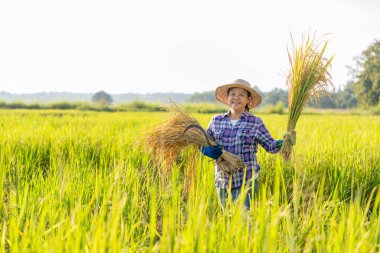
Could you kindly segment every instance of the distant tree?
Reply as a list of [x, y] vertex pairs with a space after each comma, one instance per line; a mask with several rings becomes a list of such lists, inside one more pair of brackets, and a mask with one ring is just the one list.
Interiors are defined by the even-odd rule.
[[380, 94], [380, 41], [375, 40], [375, 42], [368, 47], [362, 54], [361, 56], [356, 58], [356, 62], [359, 69], [355, 69], [355, 74], [356, 80], [353, 80], [354, 84], [354, 91], [357, 96], [359, 104], [366, 107], [375, 105], [379, 104]]
[[348, 82], [344, 88], [343, 90], [340, 90], [332, 95], [336, 108], [341, 108], [345, 109], [348, 108], [352, 108], [357, 107], [358, 103], [357, 97], [355, 93], [354, 92], [354, 85], [352, 82]]
[[334, 91], [329, 94], [325, 96], [320, 97], [318, 101], [313, 100], [308, 103], [308, 106], [315, 108], [337, 108], [344, 109], [357, 107], [358, 101], [356, 95], [353, 90], [353, 83], [349, 82], [349, 84], [348, 82], [344, 88], [345, 89], [340, 89], [336, 91]]
[[274, 88], [274, 89], [268, 92], [264, 93], [263, 105], [268, 105], [266, 104], [275, 105], [278, 103], [281, 102], [283, 103], [283, 106], [287, 107], [288, 103], [288, 95], [287, 91], [278, 88]]
[[109, 106], [113, 101], [112, 97], [107, 93], [104, 91], [98, 91], [100, 92], [96, 92], [92, 97], [92, 101], [95, 103], [97, 103], [103, 106]]
[[206, 102], [215, 103], [216, 101], [215, 96], [215, 92], [213, 91], [208, 91], [204, 92], [200, 92], [202, 93], [196, 92], [193, 94], [191, 96], [188, 100], [190, 102], [196, 102], [194, 103], [202, 102]]

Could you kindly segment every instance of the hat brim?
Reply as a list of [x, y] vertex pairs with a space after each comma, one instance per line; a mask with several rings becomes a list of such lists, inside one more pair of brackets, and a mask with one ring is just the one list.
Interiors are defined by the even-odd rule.
[[215, 96], [217, 100], [228, 105], [228, 95], [227, 93], [228, 89], [233, 88], [241, 88], [247, 90], [251, 95], [251, 100], [248, 106], [250, 109], [256, 107], [261, 103], [262, 99], [261, 95], [256, 91], [250, 87], [245, 86], [247, 85], [235, 84], [227, 84], [225, 85], [219, 86], [215, 91]]

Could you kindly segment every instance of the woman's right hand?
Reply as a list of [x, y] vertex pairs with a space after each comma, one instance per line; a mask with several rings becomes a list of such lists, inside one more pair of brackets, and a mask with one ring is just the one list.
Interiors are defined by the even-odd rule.
[[213, 159], [218, 159], [222, 154], [223, 153], [222, 148], [220, 145], [216, 145], [214, 146], [202, 147], [201, 150], [202, 154], [209, 157]]

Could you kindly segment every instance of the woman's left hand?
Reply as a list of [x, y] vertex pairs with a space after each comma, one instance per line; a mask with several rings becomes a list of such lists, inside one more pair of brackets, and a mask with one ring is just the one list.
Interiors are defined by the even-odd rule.
[[293, 146], [296, 144], [296, 131], [292, 130], [294, 131], [287, 132], [284, 136], [284, 140], [287, 141]]

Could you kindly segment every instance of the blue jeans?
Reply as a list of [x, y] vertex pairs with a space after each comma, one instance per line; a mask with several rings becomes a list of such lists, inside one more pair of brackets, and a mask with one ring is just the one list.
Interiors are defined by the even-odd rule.
[[[229, 193], [231, 196], [233, 202], [237, 199], [241, 192], [241, 187], [231, 188], [230, 192], [229, 189], [224, 189], [217, 187], [216, 188], [221, 206], [222, 206], [223, 210], [225, 209]], [[249, 180], [246, 184], [248, 188], [248, 192], [245, 198], [244, 203], [244, 205], [249, 211], [250, 207], [250, 201], [252, 198], [252, 180]], [[258, 189], [258, 181], [257, 179], [258, 178], [254, 179], [254, 194], [257, 195]]]

